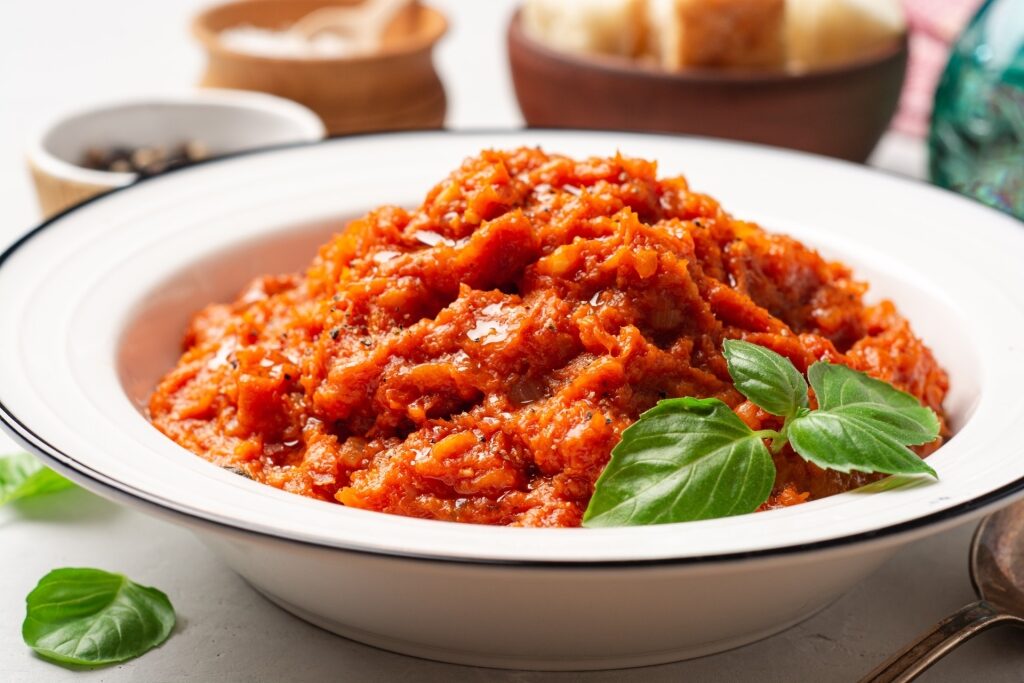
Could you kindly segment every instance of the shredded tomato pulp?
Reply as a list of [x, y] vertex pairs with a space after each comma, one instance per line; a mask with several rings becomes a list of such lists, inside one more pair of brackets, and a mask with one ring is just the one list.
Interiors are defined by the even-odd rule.
[[[565, 527], [579, 525], [594, 486], [623, 430], [660, 399], [680, 396], [719, 397], [754, 429], [781, 425], [734, 390], [721, 351], [723, 339], [740, 338], [774, 349], [803, 369], [818, 358], [844, 364], [895, 384], [941, 414], [948, 377], [890, 302], [864, 305], [865, 285], [797, 241], [730, 217], [712, 198], [691, 191], [683, 177], [657, 179], [655, 163], [620, 156], [579, 161], [525, 148], [472, 157], [428, 194], [420, 208], [382, 207], [353, 222], [323, 247], [304, 275], [259, 278], [232, 304], [214, 304], [198, 313], [187, 332], [181, 361], [158, 385], [150, 404], [151, 421], [170, 438], [213, 463], [288, 491], [357, 508], [418, 517], [486, 524]], [[786, 449], [775, 457], [778, 475], [768, 507], [796, 504], [860, 486], [873, 477], [820, 470]], [[942, 440], [918, 450], [923, 457]]]

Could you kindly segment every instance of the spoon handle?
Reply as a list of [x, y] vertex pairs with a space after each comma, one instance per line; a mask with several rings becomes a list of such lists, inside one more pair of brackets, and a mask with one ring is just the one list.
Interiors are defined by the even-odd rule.
[[1011, 616], [998, 611], [986, 601], [982, 600], [968, 605], [941, 621], [930, 631], [922, 635], [914, 642], [882, 664], [861, 680], [860, 683], [909, 683], [956, 647], [983, 631], [1004, 621], [1015, 620]]

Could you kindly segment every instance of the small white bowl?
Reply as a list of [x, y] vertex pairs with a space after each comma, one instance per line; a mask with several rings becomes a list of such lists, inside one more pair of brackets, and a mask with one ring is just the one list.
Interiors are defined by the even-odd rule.
[[[1024, 460], [1018, 432], [1024, 416], [1024, 232], [1016, 220], [951, 193], [840, 161], [742, 144], [638, 134], [529, 131], [473, 134], [416, 133], [355, 137], [225, 159], [150, 178], [45, 223], [0, 255], [0, 419], [18, 441], [83, 486], [190, 528], [261, 592], [285, 608], [331, 631], [381, 647], [427, 658], [487, 666], [548, 669], [598, 669], [659, 663], [706, 654], [756, 640], [806, 618], [857, 583], [909, 541], [975, 517], [1024, 493]], [[479, 149], [535, 145], [574, 156], [626, 154], [658, 160], [662, 175], [686, 173], [693, 187], [718, 197], [732, 213], [794, 236], [846, 262], [872, 284], [872, 296], [892, 297], [950, 373], [951, 389], [945, 405], [956, 435], [928, 459], [941, 476], [937, 482], [891, 478], [852, 492], [780, 510], [683, 524], [607, 529], [503, 528], [415, 519], [343, 507], [286, 493], [224, 471], [172, 442], [150, 425], [143, 411], [155, 383], [177, 361], [182, 333], [192, 313], [213, 301], [229, 301], [252, 276], [301, 269], [343, 221], [384, 203], [415, 206], [435, 183]]]
[[162, 95], [90, 106], [64, 116], [46, 125], [28, 146], [27, 156], [43, 215], [48, 217], [96, 194], [135, 182], [137, 174], [101, 171], [80, 166], [87, 149], [119, 147], [135, 148], [161, 145], [170, 148], [192, 140], [203, 142], [212, 157], [261, 147], [323, 139], [325, 126], [312, 111], [297, 103], [267, 94], [236, 90], [202, 89], [179, 95]]

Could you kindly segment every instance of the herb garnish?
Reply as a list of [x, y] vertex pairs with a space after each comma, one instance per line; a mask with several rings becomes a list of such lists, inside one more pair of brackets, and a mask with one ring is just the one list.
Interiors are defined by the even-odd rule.
[[818, 402], [818, 409], [809, 409], [808, 382], [788, 359], [765, 347], [739, 340], [728, 340], [722, 346], [736, 389], [764, 411], [785, 419], [780, 430], [752, 430], [720, 399], [677, 398], [662, 400], [625, 431], [597, 485], [582, 522], [587, 527], [644, 525], [699, 520], [753, 512], [770, 497], [776, 473], [772, 455], [789, 443], [798, 455], [820, 467], [846, 472], [853, 470], [891, 474], [927, 474], [937, 478], [935, 471], [907, 447], [935, 441], [939, 434], [938, 416], [914, 397], [864, 373], [839, 365], [819, 361], [808, 368], [807, 378]]
[[175, 612], [167, 596], [159, 590], [134, 583], [123, 575], [90, 568], [60, 568], [52, 571], [42, 578], [26, 599], [27, 612], [22, 629], [24, 642], [44, 658], [63, 664], [94, 666], [116, 663], [139, 656], [166, 640], [175, 625]]
[[27, 453], [16, 454], [0, 457], [0, 505], [20, 499], [59, 491], [73, 487], [73, 483], [41, 464], [38, 459]]

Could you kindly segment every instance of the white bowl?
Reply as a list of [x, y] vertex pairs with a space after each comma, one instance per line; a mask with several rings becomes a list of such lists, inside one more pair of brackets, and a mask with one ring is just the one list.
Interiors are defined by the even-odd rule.
[[[553, 669], [609, 668], [665, 662], [713, 652], [761, 638], [809, 616], [875, 569], [903, 544], [1004, 504], [1024, 491], [1024, 461], [1016, 432], [1024, 416], [1024, 230], [1017, 221], [947, 192], [842, 162], [748, 145], [631, 134], [532, 131], [470, 134], [417, 133], [349, 138], [220, 160], [163, 175], [93, 201], [32, 231], [0, 258], [0, 417], [14, 437], [60, 471], [90, 489], [171, 519], [194, 530], [249, 582], [281, 606], [332, 631], [384, 648], [435, 659], [489, 666]], [[536, 145], [575, 156], [625, 153], [659, 160], [661, 174], [686, 173], [694, 187], [717, 196], [732, 213], [815, 244], [828, 256], [840, 257], [873, 283], [873, 295], [893, 298], [950, 373], [952, 387], [946, 406], [957, 434], [928, 460], [942, 477], [938, 483], [893, 479], [823, 500], [765, 513], [675, 525], [595, 530], [497, 528], [403, 518], [305, 499], [225, 472], [178, 446], [149, 425], [142, 409], [157, 379], [175, 363], [186, 320], [207, 302], [229, 300], [252, 275], [298, 269], [344, 220], [382, 203], [413, 205], [458, 162], [483, 148]]]
[[[90, 148], [174, 146], [193, 140], [202, 141], [212, 155], [222, 155], [262, 147], [323, 139], [325, 126], [311, 110], [295, 102], [267, 94], [236, 90], [201, 89], [177, 95], [158, 95], [89, 106], [47, 123], [28, 144], [27, 157], [34, 174], [43, 176], [50, 184], [63, 183], [64, 188], [89, 188], [88, 195], [129, 184], [138, 178], [136, 174], [103, 171], [81, 167], [81, 161]], [[53, 207], [44, 205], [44, 212], [50, 214]], [[47, 201], [40, 187], [41, 201]]]

